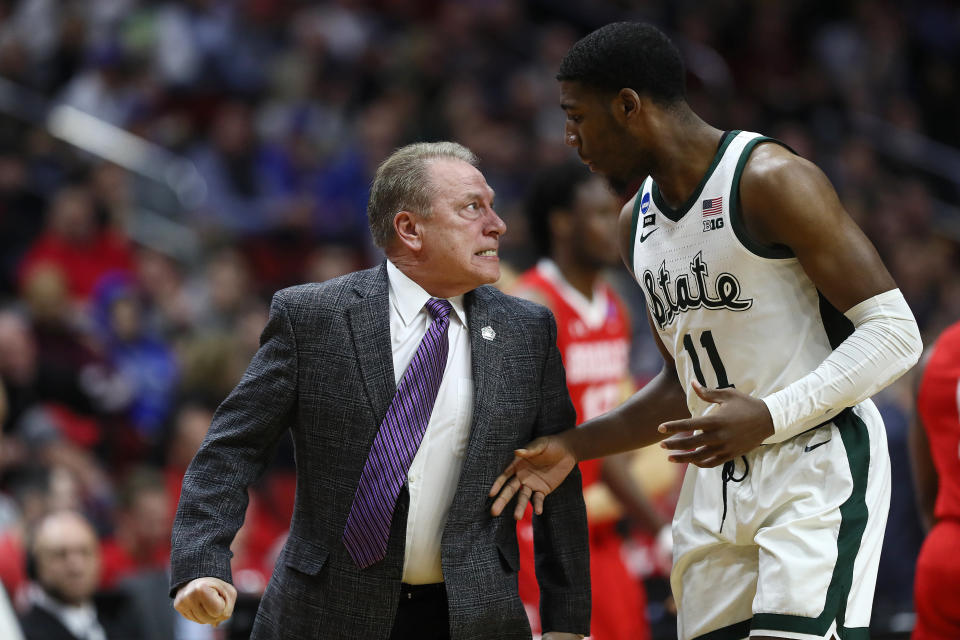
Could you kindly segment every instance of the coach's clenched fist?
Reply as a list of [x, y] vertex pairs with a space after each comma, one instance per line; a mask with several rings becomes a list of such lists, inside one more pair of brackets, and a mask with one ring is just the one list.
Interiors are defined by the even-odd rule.
[[215, 626], [226, 620], [232, 615], [237, 596], [237, 592], [234, 586], [222, 580], [212, 577], [203, 577], [192, 580], [179, 589], [174, 600], [174, 608], [187, 619], [202, 624], [211, 624]]

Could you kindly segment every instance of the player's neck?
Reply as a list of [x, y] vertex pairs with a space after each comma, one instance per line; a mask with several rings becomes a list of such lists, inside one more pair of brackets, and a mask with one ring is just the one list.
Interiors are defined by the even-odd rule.
[[588, 300], [592, 300], [594, 290], [600, 271], [594, 267], [580, 263], [562, 251], [554, 252], [552, 258], [562, 276], [573, 288], [579, 292]]
[[655, 166], [651, 172], [653, 179], [656, 183], [661, 195], [669, 206], [678, 207], [688, 199], [700, 183], [715, 157], [723, 132], [711, 126], [690, 111], [686, 116], [664, 121], [658, 133], [658, 149]]

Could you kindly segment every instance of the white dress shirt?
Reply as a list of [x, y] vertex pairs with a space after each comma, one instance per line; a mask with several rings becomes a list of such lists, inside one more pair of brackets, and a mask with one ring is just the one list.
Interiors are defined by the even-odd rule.
[[[410, 497], [403, 574], [403, 581], [410, 584], [429, 584], [443, 581], [441, 561], [441, 536], [459, 479], [468, 443], [473, 411], [473, 384], [471, 368], [471, 353], [463, 295], [447, 299], [453, 305], [448, 330], [449, 348], [447, 362], [430, 419], [418, 450], [407, 474], [407, 485]], [[424, 305], [432, 297], [388, 260], [387, 265], [390, 305], [390, 330], [395, 382], [399, 382], [433, 319]]]

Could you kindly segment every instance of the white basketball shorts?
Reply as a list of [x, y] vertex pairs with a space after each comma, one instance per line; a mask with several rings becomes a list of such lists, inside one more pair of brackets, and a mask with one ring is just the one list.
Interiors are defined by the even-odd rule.
[[735, 640], [760, 635], [809, 640], [836, 637], [846, 640], [867, 639], [874, 590], [890, 498], [890, 462], [882, 419], [869, 399], [826, 423], [780, 444], [762, 446], [729, 464], [713, 469], [688, 468], [674, 519], [674, 565], [671, 581], [678, 608], [678, 635], [681, 640]]

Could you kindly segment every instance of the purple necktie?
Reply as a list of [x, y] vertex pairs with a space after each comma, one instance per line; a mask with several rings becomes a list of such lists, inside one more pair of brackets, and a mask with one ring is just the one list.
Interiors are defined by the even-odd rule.
[[433, 320], [398, 385], [397, 390], [373, 443], [362, 473], [359, 485], [352, 504], [343, 536], [343, 541], [353, 559], [361, 569], [380, 561], [385, 555], [393, 513], [404, 479], [418, 449], [431, 415], [446, 364], [449, 346], [447, 335], [451, 305], [447, 300], [432, 298], [425, 304]]

